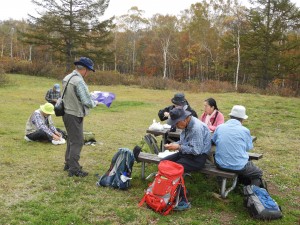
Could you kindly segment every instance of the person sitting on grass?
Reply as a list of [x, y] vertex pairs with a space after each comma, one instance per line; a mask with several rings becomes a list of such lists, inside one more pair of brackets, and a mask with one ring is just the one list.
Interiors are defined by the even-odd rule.
[[263, 173], [261, 169], [254, 165], [252, 161], [249, 161], [249, 156], [248, 152], [253, 148], [252, 136], [251, 138], [250, 130], [242, 125], [244, 120], [248, 118], [245, 107], [240, 105], [235, 105], [232, 109], [230, 114], [230, 119], [225, 123], [218, 126], [215, 131], [212, 138], [212, 142], [216, 145], [215, 158], [215, 163], [218, 168], [225, 171], [234, 172], [238, 174], [239, 183], [246, 185], [250, 184], [266, 188], [265, 183], [262, 179], [262, 175]]
[[[184, 172], [187, 173], [200, 170], [205, 166], [206, 159], [207, 159], [211, 149], [211, 137], [210, 132], [208, 126], [197, 118], [192, 116], [190, 112], [182, 108], [175, 108], [170, 111], [170, 118], [168, 121], [168, 125], [176, 125], [176, 127], [182, 130], [179, 141], [164, 145], [165, 149], [172, 151], [179, 151], [162, 159], [163, 160], [169, 160], [181, 164], [184, 168]], [[187, 199], [186, 200], [183, 195], [181, 196], [182, 200], [174, 210], [182, 210], [190, 208], [191, 206]]]
[[34, 111], [28, 119], [26, 125], [25, 131], [25, 135], [24, 139], [27, 141], [46, 141], [51, 142], [56, 145], [57, 144], [64, 144], [66, 140], [62, 137], [64, 134], [64, 132], [54, 126], [52, 120], [51, 115], [55, 114], [54, 110], [54, 106], [50, 103], [44, 103], [46, 104], [40, 106], [40, 108]]

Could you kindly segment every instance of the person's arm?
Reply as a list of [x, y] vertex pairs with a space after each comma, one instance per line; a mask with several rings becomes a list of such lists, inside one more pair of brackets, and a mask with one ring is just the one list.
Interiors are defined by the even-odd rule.
[[76, 93], [80, 100], [82, 104], [89, 108], [94, 108], [97, 104], [96, 102], [92, 100], [91, 96], [87, 87], [87, 86], [83, 80], [79, 81], [77, 86], [76, 87]]
[[[219, 125], [224, 123], [224, 117], [222, 113], [218, 111], [217, 117], [216, 118], [214, 124], [210, 125], [209, 124], [209, 128], [213, 133], [216, 129], [218, 125], [219, 127]], [[215, 119], [213, 118], [211, 118], [211, 121]]]
[[39, 131], [39, 129], [43, 130], [43, 131], [51, 136], [53, 136], [53, 132], [48, 127], [45, 123], [43, 118], [41, 114], [37, 112], [36, 111], [33, 115], [32, 119], [32, 123], [36, 126]]
[[167, 117], [165, 113], [169, 113], [170, 109], [171, 111], [172, 106], [169, 106], [161, 110], [160, 109], [158, 113], [158, 117], [159, 117], [161, 121], [164, 121], [168, 119], [168, 115]]
[[50, 93], [50, 90], [48, 90], [46, 94], [45, 99], [47, 102], [51, 102], [52, 101]]
[[247, 145], [246, 149], [247, 148], [246, 150], [247, 152], [253, 149], [253, 144], [252, 137], [250, 133], [250, 129], [249, 131], [247, 128], [245, 137], [246, 147]]
[[59, 133], [58, 132], [55, 126], [54, 125], [53, 121], [51, 116], [49, 116], [48, 119], [49, 125], [49, 129], [55, 134]]

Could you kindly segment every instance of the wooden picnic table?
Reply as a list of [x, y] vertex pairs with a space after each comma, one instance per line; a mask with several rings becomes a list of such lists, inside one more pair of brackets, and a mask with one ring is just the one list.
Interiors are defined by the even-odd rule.
[[[148, 129], [145, 131], [149, 134], [153, 134], [155, 136], [162, 136], [162, 141], [161, 148], [159, 148], [162, 153], [165, 149], [164, 150], [164, 145], [169, 141], [173, 142], [175, 140], [171, 138], [174, 138], [179, 139], [182, 131], [181, 129], [176, 129], [176, 131], [172, 132], [168, 129], [164, 128], [166, 129], [160, 130], [152, 130]], [[250, 159], [258, 160], [258, 159], [262, 158], [262, 154], [253, 153], [249, 152], [249, 155]], [[255, 136], [251, 136], [252, 138], [252, 142], [255, 142], [257, 139], [257, 137]], [[216, 151], [215, 150], [215, 146], [212, 146], [212, 152]]]

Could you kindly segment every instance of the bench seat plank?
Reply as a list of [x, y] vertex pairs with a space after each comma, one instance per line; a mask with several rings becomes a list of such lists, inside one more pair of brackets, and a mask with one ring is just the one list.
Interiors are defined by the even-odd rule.
[[[237, 181], [237, 175], [236, 173], [224, 171], [217, 169], [215, 165], [208, 161], [205, 165], [205, 167], [201, 170], [199, 172], [210, 175], [219, 176], [222, 178], [221, 195], [222, 198], [226, 198], [230, 191], [231, 191], [236, 187]], [[157, 164], [159, 163], [161, 159], [155, 154], [140, 152], [139, 156], [138, 157], [138, 161], [142, 162], [141, 175], [144, 180], [145, 177], [145, 163], [153, 163]], [[227, 180], [228, 178], [233, 179], [233, 183], [231, 187], [227, 189], [226, 190], [226, 186]]]

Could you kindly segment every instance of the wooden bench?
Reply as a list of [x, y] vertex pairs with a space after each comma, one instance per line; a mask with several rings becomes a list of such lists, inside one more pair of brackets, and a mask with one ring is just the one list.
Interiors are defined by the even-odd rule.
[[[209, 161], [207, 159], [207, 163], [206, 163], [204, 168], [198, 172], [210, 175], [217, 176], [221, 177], [222, 181], [220, 194], [222, 198], [226, 198], [230, 191], [231, 191], [236, 187], [238, 175], [236, 173], [219, 170], [216, 166]], [[153, 163], [157, 164], [159, 163], [161, 159], [155, 154], [140, 152], [140, 153], [138, 157], [138, 161], [142, 163], [141, 172], [141, 176], [143, 180], [145, 177], [145, 164], [148, 163]], [[261, 158], [262, 158], [262, 154], [253, 153], [249, 153], [250, 159], [253, 160], [257, 160]], [[226, 189], [227, 181], [227, 179], [233, 179], [232, 186]]]

